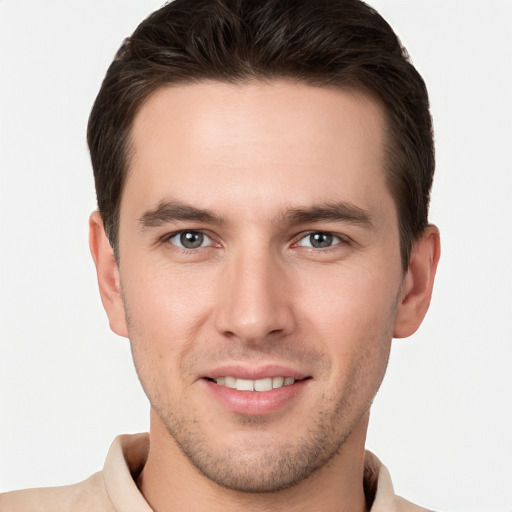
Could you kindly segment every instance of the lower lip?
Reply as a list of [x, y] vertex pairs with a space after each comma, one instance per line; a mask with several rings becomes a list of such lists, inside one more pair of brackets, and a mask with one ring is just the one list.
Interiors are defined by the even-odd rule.
[[293, 384], [285, 386], [268, 391], [261, 392], [255, 391], [241, 391], [217, 384], [207, 379], [203, 379], [209, 392], [227, 409], [232, 412], [245, 415], [256, 416], [267, 415], [276, 412], [292, 403], [305, 388], [310, 379], [298, 381]]

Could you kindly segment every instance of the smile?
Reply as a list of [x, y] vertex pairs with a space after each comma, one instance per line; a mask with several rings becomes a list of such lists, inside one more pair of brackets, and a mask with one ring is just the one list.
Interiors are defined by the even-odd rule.
[[294, 384], [297, 380], [292, 377], [271, 377], [253, 380], [249, 379], [236, 378], [231, 376], [227, 376], [223, 377], [219, 377], [212, 380], [221, 386], [223, 386], [240, 391], [250, 391], [265, 392]]
[[262, 416], [271, 414], [297, 403], [300, 397], [304, 395], [312, 380], [311, 376], [304, 377], [296, 375], [296, 377], [286, 376], [264, 377], [256, 379], [238, 378], [231, 375], [221, 376], [201, 378], [212, 398], [228, 410], [237, 414], [252, 416]]

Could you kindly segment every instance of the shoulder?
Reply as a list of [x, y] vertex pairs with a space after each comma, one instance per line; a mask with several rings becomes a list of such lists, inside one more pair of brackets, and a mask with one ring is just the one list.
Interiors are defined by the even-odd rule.
[[113, 442], [109, 451], [102, 470], [80, 483], [61, 487], [29, 489], [0, 494], [0, 512], [115, 512], [119, 510], [138, 510], [144, 512], [151, 512], [151, 509], [136, 486], [133, 476], [139, 474], [145, 464], [149, 448], [149, 435], [145, 434], [119, 435]]
[[98, 472], [82, 482], [71, 485], [59, 487], [30, 489], [10, 492], [0, 495], [0, 512], [88, 512], [92, 510], [96, 512], [115, 512], [107, 492], [102, 471]]
[[429, 510], [414, 504], [395, 494], [390, 474], [388, 470], [382, 463], [373, 453], [366, 451], [365, 456], [364, 483], [365, 491], [368, 502], [372, 504], [371, 508], [371, 512], [432, 512]]
[[408, 501], [400, 496], [395, 496], [395, 505], [397, 512], [433, 512], [429, 509], [426, 509]]

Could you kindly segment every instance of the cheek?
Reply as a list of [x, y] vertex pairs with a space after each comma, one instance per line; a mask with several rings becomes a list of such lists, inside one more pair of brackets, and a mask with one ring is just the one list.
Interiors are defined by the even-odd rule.
[[306, 279], [300, 280], [301, 284], [296, 292], [303, 315], [321, 321], [322, 327], [327, 332], [343, 332], [352, 331], [356, 332], [381, 331], [383, 322], [387, 322], [394, 312], [401, 282], [399, 272], [389, 268], [381, 270], [371, 267], [365, 268], [356, 268], [345, 267], [337, 269], [329, 268], [322, 269]]
[[121, 280], [130, 341], [135, 365], [140, 380], [148, 396], [152, 396], [155, 401], [166, 400], [161, 394], [170, 390], [170, 386], [161, 385], [166, 382], [173, 382], [172, 387], [180, 386], [180, 363], [200, 339], [205, 339], [205, 326], [207, 325], [213, 300], [199, 288], [199, 282], [204, 282], [206, 276], [188, 275], [184, 272], [177, 273], [161, 266], [157, 269], [151, 269], [149, 265], [137, 267], [137, 272], [129, 272], [132, 267], [125, 265]]
[[349, 282], [345, 281], [345, 286], [332, 295], [330, 301], [323, 300], [310, 309], [311, 315], [315, 317], [316, 337], [322, 344], [322, 351], [329, 355], [332, 365], [330, 374], [325, 376], [327, 395], [344, 410], [352, 409], [354, 417], [359, 417], [370, 405], [381, 384], [388, 362], [391, 345], [395, 300], [391, 293], [386, 293], [370, 286], [359, 285], [350, 290]]
[[211, 277], [195, 270], [178, 269], [165, 265], [152, 265], [147, 263], [136, 266], [137, 272], [130, 272], [130, 267], [121, 275], [121, 279], [124, 298], [130, 312], [130, 318], [132, 325], [144, 328], [144, 332], [158, 333], [165, 338], [171, 337], [185, 340], [189, 337], [186, 333], [199, 327], [207, 316], [213, 303], [212, 292], [206, 284], [211, 281]]
[[[338, 378], [344, 378], [358, 367], [375, 367], [378, 374], [383, 373], [387, 363], [391, 341], [400, 279], [390, 279], [390, 268], [385, 272], [376, 272], [375, 269], [352, 271], [341, 270], [334, 273], [331, 268], [330, 272], [318, 273], [313, 281], [304, 283], [298, 292], [303, 298], [299, 315], [303, 329], [312, 331], [308, 337], [312, 336], [322, 344], [325, 351], [330, 354], [336, 366]], [[382, 372], [378, 371], [377, 367], [382, 367]]]

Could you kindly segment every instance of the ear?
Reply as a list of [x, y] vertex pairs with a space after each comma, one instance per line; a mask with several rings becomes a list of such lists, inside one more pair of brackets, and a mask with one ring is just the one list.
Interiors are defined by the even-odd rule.
[[89, 218], [89, 243], [91, 252], [96, 268], [97, 276], [101, 299], [109, 320], [110, 327], [112, 331], [121, 336], [128, 337], [125, 312], [121, 292], [119, 270], [112, 248], [105, 233], [103, 222], [99, 211], [94, 211]]
[[400, 300], [396, 314], [393, 337], [402, 338], [412, 335], [419, 327], [424, 318], [430, 303], [435, 275], [440, 255], [440, 240], [439, 231], [435, 225], [429, 225], [418, 240], [414, 243], [407, 273], [404, 279]]

